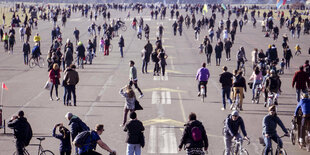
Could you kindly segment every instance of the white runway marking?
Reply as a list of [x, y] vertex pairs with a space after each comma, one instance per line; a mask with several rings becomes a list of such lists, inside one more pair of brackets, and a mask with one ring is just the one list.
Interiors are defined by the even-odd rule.
[[160, 93], [157, 91], [153, 91], [152, 94], [152, 104], [171, 104], [171, 92], [169, 91], [163, 91]]

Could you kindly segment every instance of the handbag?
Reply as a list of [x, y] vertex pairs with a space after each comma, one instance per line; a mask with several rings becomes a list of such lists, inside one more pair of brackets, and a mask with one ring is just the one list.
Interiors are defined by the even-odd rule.
[[135, 110], [143, 110], [143, 108], [140, 104], [138, 100], [135, 100]]
[[49, 90], [51, 90], [53, 83], [48, 80], [44, 86], [44, 89]]

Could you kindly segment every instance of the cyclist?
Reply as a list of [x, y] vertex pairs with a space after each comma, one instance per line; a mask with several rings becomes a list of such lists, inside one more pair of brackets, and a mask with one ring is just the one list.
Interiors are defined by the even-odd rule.
[[305, 139], [305, 130], [310, 131], [310, 101], [308, 93], [306, 93], [302, 96], [305, 97], [301, 100], [300, 101], [296, 108], [294, 115], [294, 120], [296, 120], [300, 109], [301, 109], [302, 113], [301, 127], [299, 131], [298, 132], [300, 136], [299, 139], [299, 143], [300, 147], [302, 147]]
[[246, 55], [245, 52], [244, 47], [240, 47], [239, 51], [237, 53], [237, 69], [238, 71], [242, 62], [243, 66], [246, 60], [247, 61]]
[[[207, 151], [208, 147], [208, 140], [206, 132], [202, 123], [196, 119], [196, 115], [195, 113], [191, 113], [189, 116], [189, 121], [184, 125], [185, 127], [181, 141], [180, 145], [179, 146], [179, 150], [180, 152], [184, 144], [187, 152], [187, 155], [203, 155], [205, 154], [203, 150], [202, 149], [204, 146], [204, 150]], [[195, 135], [197, 136], [192, 136]]]
[[[198, 98], [200, 95], [204, 95], [206, 98], [207, 94], [207, 90], [206, 86], [208, 82], [209, 76], [210, 78], [210, 73], [209, 71], [206, 67], [206, 63], [204, 63], [206, 62], [202, 63], [202, 67], [201, 68], [197, 70], [196, 79], [196, 80], [200, 81], [198, 83]], [[200, 91], [200, 86], [202, 85], [204, 86], [204, 90], [205, 94], [201, 94]]]
[[260, 67], [255, 67], [255, 69], [252, 74], [249, 80], [252, 81], [253, 79], [252, 94], [252, 103], [254, 103], [255, 91], [256, 87], [260, 85], [262, 81], [263, 78], [262, 73], [259, 68]]
[[32, 50], [32, 58], [34, 58], [38, 63], [38, 58], [39, 58], [41, 54], [40, 50], [39, 45], [40, 44], [36, 43]]
[[[238, 111], [233, 111], [232, 113], [228, 115], [229, 116], [225, 119], [224, 126], [224, 140], [226, 151], [225, 150], [225, 155], [230, 155], [231, 149], [231, 143], [233, 138], [238, 139], [242, 138], [239, 132], [239, 128], [241, 128], [241, 130], [246, 140], [247, 138], [248, 140], [247, 134], [245, 128], [244, 122], [242, 118], [241, 116], [240, 118]], [[238, 149], [238, 146], [237, 147]]]
[[[265, 83], [265, 87], [269, 93], [273, 93], [277, 94], [275, 96], [274, 104], [277, 105], [278, 105], [277, 101], [278, 95], [281, 91], [281, 82], [280, 77], [276, 74], [275, 70], [270, 70], [270, 76], [267, 78]], [[265, 105], [264, 105], [265, 107], [267, 106]]]
[[[241, 111], [243, 110], [242, 106], [244, 95], [243, 90], [243, 88], [246, 93], [246, 81], [244, 77], [242, 76], [243, 72], [242, 71], [238, 71], [236, 75], [236, 76], [233, 77], [233, 95], [235, 101], [236, 99], [237, 94], [239, 91], [239, 98], [240, 100], [239, 107]], [[232, 109], [233, 105], [232, 103], [230, 109]]]
[[268, 154], [270, 151], [272, 144], [271, 145], [271, 140], [272, 140], [279, 144], [278, 145], [281, 149], [283, 146], [283, 145], [282, 141], [278, 135], [276, 129], [277, 125], [279, 125], [282, 129], [285, 134], [285, 136], [288, 136], [288, 132], [287, 130], [278, 116], [277, 117], [276, 111], [276, 107], [275, 105], [271, 105], [268, 110], [269, 112], [264, 118], [262, 123], [263, 127], [263, 132], [262, 132], [265, 144], [265, 150], [264, 155], [268, 155]]

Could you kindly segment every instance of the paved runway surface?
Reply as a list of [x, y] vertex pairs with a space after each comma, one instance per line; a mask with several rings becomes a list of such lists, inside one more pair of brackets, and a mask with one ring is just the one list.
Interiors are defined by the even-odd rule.
[[[44, 149], [49, 149], [58, 154], [59, 141], [51, 136], [53, 127], [57, 123], [63, 122], [67, 126], [68, 121], [63, 117], [68, 111], [80, 117], [92, 130], [98, 122], [105, 124], [105, 130], [101, 137], [106, 143], [120, 155], [125, 154], [126, 148], [125, 139], [127, 135], [120, 126], [123, 116], [124, 99], [119, 95], [119, 89], [128, 83], [129, 60], [135, 60], [138, 73], [139, 85], [145, 96], [139, 100], [144, 109], [143, 111], [138, 111], [138, 118], [144, 122], [146, 143], [141, 154], [185, 154], [185, 151], [178, 152], [177, 148], [182, 134], [183, 124], [187, 121], [187, 117], [190, 112], [195, 112], [206, 128], [209, 140], [209, 155], [221, 155], [224, 149], [224, 144], [222, 135], [223, 121], [231, 111], [229, 110], [221, 111], [222, 104], [221, 95], [221, 86], [218, 81], [221, 67], [215, 66], [215, 56], [213, 51], [212, 60], [212, 65], [208, 67], [212, 76], [208, 84], [208, 96], [204, 104], [197, 96], [197, 83], [195, 79], [196, 71], [206, 59], [205, 54], [199, 54], [198, 47], [203, 40], [204, 35], [207, 35], [207, 30], [202, 30], [199, 41], [194, 39], [194, 31], [183, 26], [184, 32], [183, 36], [173, 36], [172, 24], [175, 20], [150, 20], [149, 10], [145, 10], [141, 15], [132, 12], [132, 16], [143, 17], [151, 29], [151, 43], [155, 46], [155, 37], [158, 25], [163, 23], [164, 27], [163, 44], [168, 55], [167, 75], [163, 77], [153, 77], [152, 72], [154, 64], [150, 63], [148, 69], [150, 74], [142, 74], [141, 70], [142, 64], [141, 51], [146, 43], [146, 39], [138, 40], [135, 32], [130, 26], [131, 22], [126, 19], [127, 32], [118, 31], [125, 37], [125, 48], [124, 58], [121, 58], [117, 43], [120, 38], [116, 37], [112, 40], [113, 50], [108, 57], [98, 51], [92, 65], [86, 65], [84, 69], [78, 69], [80, 81], [77, 87], [77, 107], [68, 107], [63, 105], [63, 88], [59, 87], [60, 101], [49, 101], [49, 91], [44, 90], [43, 87], [48, 77], [47, 67], [30, 69], [23, 64], [23, 56], [18, 31], [16, 36], [17, 42], [13, 56], [3, 52], [1, 42], [0, 63], [0, 81], [5, 83], [9, 90], [4, 92], [3, 104], [4, 102], [3, 117], [7, 120], [19, 110], [23, 110], [34, 131], [34, 136], [48, 136], [43, 143]], [[305, 50], [309, 48], [309, 36], [303, 36], [299, 39], [290, 39], [289, 44], [292, 50], [296, 43], [300, 44], [303, 50], [302, 54], [293, 58], [290, 70], [285, 70], [285, 74], [281, 76], [283, 93], [280, 95], [278, 113], [286, 127], [290, 127], [290, 122], [296, 105], [295, 90], [291, 86], [292, 78], [299, 65], [303, 64], [309, 57]], [[256, 30], [252, 28], [252, 23], [248, 23], [241, 34], [238, 29], [235, 43], [232, 49], [232, 61], [226, 61], [224, 52], [221, 66], [226, 65], [231, 73], [236, 67], [236, 52], [240, 46], [244, 46], [247, 57], [250, 61], [253, 48], [267, 49], [268, 44], [275, 44], [278, 48], [278, 53], [282, 58], [282, 38], [275, 42], [271, 39], [265, 38], [258, 21]], [[240, 114], [245, 122], [246, 129], [251, 140], [251, 144], [246, 147], [250, 154], [261, 154], [263, 146], [259, 144], [258, 139], [262, 131], [262, 119], [267, 113], [267, 109], [261, 104], [251, 104], [251, 90], [248, 89], [244, 103], [244, 110]], [[91, 23], [90, 19], [82, 18], [79, 13], [72, 15], [65, 28], [61, 27], [64, 41], [69, 38], [73, 41], [73, 30], [75, 26], [81, 31], [81, 39], [85, 45], [88, 38], [87, 28]], [[33, 30], [33, 34], [39, 32], [42, 39], [42, 53], [45, 58], [51, 43], [51, 33], [52, 23], [39, 21], [39, 30]], [[8, 155], [13, 153], [15, 146], [12, 134], [5, 135], [1, 133], [0, 137], [0, 155]], [[291, 144], [288, 138], [283, 138], [285, 148], [290, 155], [305, 155], [309, 153]], [[128, 12], [121, 12], [111, 11], [112, 18], [125, 17]], [[251, 62], [246, 62], [246, 77], [247, 81], [252, 72], [251, 67]], [[33, 154], [36, 153], [36, 147], [30, 146], [26, 148]], [[97, 24], [103, 24], [102, 16], [98, 16]], [[106, 154], [108, 153], [97, 146], [99, 152]], [[287, 30], [281, 29], [280, 36], [285, 32], [289, 34]], [[278, 126], [279, 135], [284, 134]], [[34, 137], [31, 143], [38, 143]], [[218, 25], [219, 14], [215, 25]], [[182, 9], [181, 13], [185, 17], [185, 13]], [[201, 15], [195, 17], [200, 20]], [[7, 129], [9, 134], [13, 130]]]

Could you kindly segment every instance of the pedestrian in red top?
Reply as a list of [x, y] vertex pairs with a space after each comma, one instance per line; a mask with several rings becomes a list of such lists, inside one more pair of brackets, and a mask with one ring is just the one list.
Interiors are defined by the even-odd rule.
[[50, 70], [49, 75], [50, 81], [52, 84], [52, 86], [50, 92], [50, 100], [53, 100], [52, 95], [53, 89], [55, 85], [56, 97], [57, 102], [60, 98], [58, 96], [58, 86], [60, 83], [59, 79], [60, 77], [60, 71], [59, 67], [57, 63], [54, 63], [53, 66], [54, 67]]
[[304, 68], [305, 67], [301, 66], [299, 67], [299, 71], [296, 71], [294, 76], [293, 78], [292, 85], [293, 89], [295, 84], [296, 84], [296, 90], [297, 100], [299, 103], [300, 99], [300, 95], [301, 91], [304, 93], [308, 93], [307, 87], [308, 88], [310, 84], [310, 82], [309, 77], [305, 71], [304, 73]]

